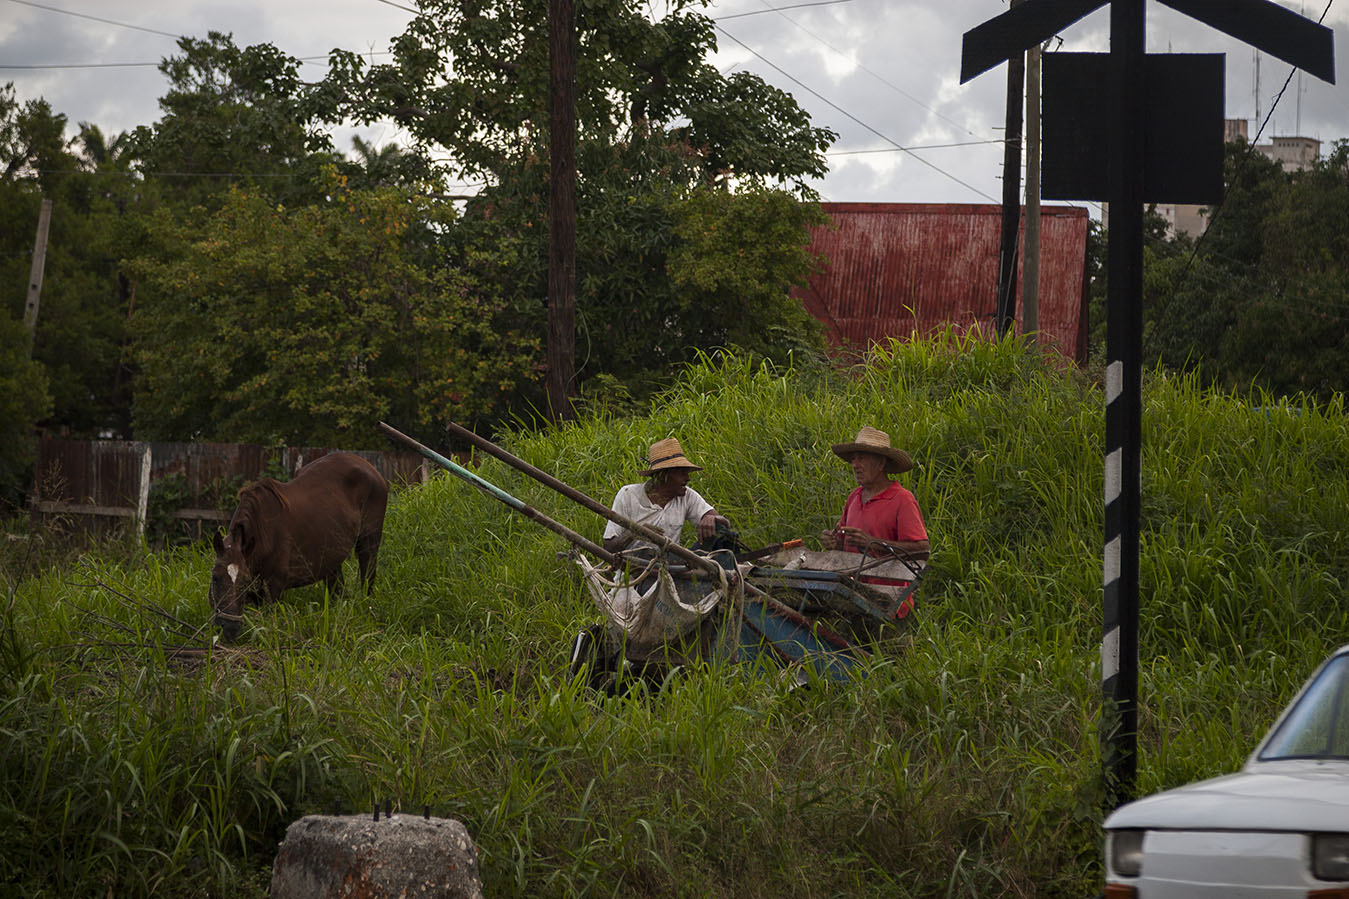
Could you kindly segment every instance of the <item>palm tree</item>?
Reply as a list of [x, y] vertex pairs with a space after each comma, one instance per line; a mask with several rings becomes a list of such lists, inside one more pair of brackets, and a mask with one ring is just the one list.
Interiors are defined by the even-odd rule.
[[393, 143], [377, 148], [359, 136], [353, 136], [353, 144], [357, 157], [354, 162], [364, 187], [380, 187], [410, 184], [427, 178], [427, 165], [423, 158]]
[[83, 167], [90, 171], [103, 171], [110, 170], [124, 172], [129, 170], [131, 159], [131, 133], [123, 130], [109, 141], [97, 125], [83, 121], [79, 127], [79, 133], [71, 142], [72, 146], [76, 146], [83, 151], [80, 160]]

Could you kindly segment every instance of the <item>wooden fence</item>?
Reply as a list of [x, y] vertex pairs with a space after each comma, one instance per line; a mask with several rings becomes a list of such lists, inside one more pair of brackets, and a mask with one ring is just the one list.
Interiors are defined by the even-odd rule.
[[[143, 536], [150, 522], [168, 539], [193, 538], [230, 520], [238, 488], [265, 475], [288, 481], [302, 465], [335, 450], [313, 447], [267, 447], [249, 444], [167, 443], [128, 441], [95, 441], [42, 438], [39, 443], [30, 515], [46, 524], [99, 533], [127, 523]], [[420, 454], [401, 451], [350, 451], [370, 461], [396, 488], [428, 480], [431, 466]]]

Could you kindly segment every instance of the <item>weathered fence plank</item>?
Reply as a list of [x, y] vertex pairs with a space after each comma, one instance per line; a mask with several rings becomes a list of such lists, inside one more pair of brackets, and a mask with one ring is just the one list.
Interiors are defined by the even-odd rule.
[[[318, 447], [267, 447], [251, 444], [190, 443], [73, 440], [49, 437], [40, 439], [30, 514], [47, 525], [59, 520], [79, 530], [100, 533], [131, 521], [139, 534], [144, 534], [152, 505], [161, 517], [180, 522], [200, 537], [205, 524], [208, 528], [228, 521], [237, 488], [267, 475], [288, 481], [302, 465], [336, 450]], [[427, 480], [431, 470], [419, 454], [408, 452], [349, 451], [368, 459], [396, 488]], [[155, 487], [161, 488], [157, 503]]]

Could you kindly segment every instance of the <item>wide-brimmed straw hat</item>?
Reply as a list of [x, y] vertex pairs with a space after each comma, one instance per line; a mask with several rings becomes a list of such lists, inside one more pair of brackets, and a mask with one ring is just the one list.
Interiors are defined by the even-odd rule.
[[641, 476], [649, 476], [660, 470], [675, 469], [702, 470], [700, 466], [694, 464], [686, 458], [677, 439], [673, 438], [667, 438], [651, 445], [649, 449], [649, 455], [648, 468], [638, 472]]
[[890, 437], [887, 433], [871, 427], [862, 427], [853, 442], [832, 445], [832, 451], [845, 460], [849, 460], [853, 454], [861, 452], [876, 454], [887, 458], [886, 473], [896, 474], [905, 472], [913, 468], [913, 462], [908, 453], [900, 449], [892, 447]]

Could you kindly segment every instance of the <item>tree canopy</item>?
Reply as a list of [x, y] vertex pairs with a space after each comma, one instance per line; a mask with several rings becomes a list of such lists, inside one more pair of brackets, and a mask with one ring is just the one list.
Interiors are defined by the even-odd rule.
[[[548, 194], [546, 15], [539, 3], [430, 0], [396, 42], [393, 62], [371, 67], [352, 54], [334, 53], [331, 75], [316, 85], [300, 80], [298, 59], [269, 44], [239, 47], [227, 33], [185, 38], [159, 68], [168, 82], [159, 119], [118, 135], [82, 121], [71, 138], [67, 121], [41, 100], [19, 105], [11, 89], [0, 96], [0, 199], [12, 222], [34, 222], [43, 197], [54, 204], [40, 319], [32, 351], [42, 385], [27, 423], [78, 436], [361, 444], [379, 441], [368, 426], [382, 417], [425, 429], [450, 418], [486, 427], [540, 407], [546, 309]], [[819, 329], [788, 292], [810, 270], [806, 227], [820, 219], [805, 182], [823, 173], [830, 131], [814, 128], [790, 96], [743, 72], [725, 79], [706, 61], [715, 33], [699, 2], [675, 1], [658, 17], [630, 0], [603, 0], [578, 9], [579, 323], [577, 392], [590, 380], [642, 397], [668, 383], [683, 364], [725, 345], [776, 358], [822, 347]], [[408, 146], [376, 146], [358, 139], [346, 157], [331, 142], [336, 125], [392, 118], [414, 138]], [[4, 270], [13, 285], [9, 317], [20, 320], [33, 230], [6, 231]], [[468, 176], [482, 185], [468, 202], [447, 198], [446, 175]]]
[[500, 416], [522, 382], [531, 379], [538, 338], [519, 327], [507, 301], [492, 289], [490, 278], [473, 282], [468, 274], [423, 262], [423, 244], [442, 213], [393, 189], [352, 190], [342, 176], [330, 171], [326, 202], [290, 209], [240, 187], [230, 191], [219, 210], [202, 218], [200, 209], [183, 217], [163, 209], [151, 224], [152, 249], [132, 266], [146, 291], [133, 323], [135, 357], [141, 369], [134, 410], [137, 434], [150, 439], [190, 439], [345, 446], [381, 445], [374, 426], [381, 418], [426, 427], [452, 420], [475, 422]]
[[[631, 0], [598, 0], [577, 4], [575, 24], [577, 155], [581, 179], [596, 177], [617, 160], [631, 177], [641, 180], [644, 164], [668, 182], [784, 185], [812, 197], [804, 179], [825, 174], [824, 152], [836, 136], [830, 129], [814, 127], [791, 96], [745, 71], [724, 77], [705, 59], [715, 48], [714, 24], [699, 11], [708, 0], [671, 0], [660, 18]], [[393, 119], [425, 146], [447, 155], [454, 174], [502, 188], [548, 155], [549, 70], [547, 5], [533, 0], [421, 0], [419, 13], [392, 45], [393, 61], [372, 66], [356, 53], [334, 50], [330, 75], [312, 97], [315, 114], [329, 121]], [[628, 148], [628, 154], [615, 156], [616, 147]]]
[[136, 128], [133, 137], [139, 170], [168, 194], [185, 202], [210, 203], [210, 197], [221, 196], [231, 183], [246, 183], [283, 201], [312, 200], [313, 181], [321, 167], [333, 161], [330, 131], [313, 122], [303, 108], [307, 88], [298, 76], [300, 61], [267, 43], [239, 49], [230, 35], [212, 31], [205, 40], [185, 36], [178, 41], [180, 54], [165, 59], [159, 67], [170, 87], [159, 103], [163, 114], [158, 122]]
[[1228, 145], [1226, 196], [1202, 238], [1153, 236], [1147, 247], [1145, 288], [1146, 350], [1154, 361], [1178, 370], [1196, 369], [1210, 382], [1238, 389], [1253, 385], [1276, 394], [1304, 393], [1324, 399], [1349, 388], [1349, 190], [1349, 142], [1341, 141], [1308, 171], [1290, 172], [1252, 150], [1243, 140]]
[[[827, 171], [823, 154], [836, 135], [816, 126], [790, 96], [747, 72], [723, 76], [705, 60], [715, 47], [715, 29], [700, 0], [672, 1], [659, 18], [628, 0], [601, 0], [576, 6], [577, 245], [577, 378], [603, 377], [640, 396], [668, 381], [674, 371], [703, 354], [731, 344], [781, 360], [793, 351], [823, 351], [822, 332], [789, 291], [810, 273], [807, 227], [820, 221], [807, 180]], [[484, 182], [451, 240], [459, 252], [489, 253], [506, 241], [519, 253], [520, 265], [511, 271], [511, 294], [531, 299], [539, 316], [546, 310], [549, 176], [549, 75], [547, 6], [526, 0], [429, 0], [394, 44], [391, 63], [371, 66], [355, 54], [334, 52], [332, 72], [311, 98], [316, 113], [330, 121], [391, 118], [412, 133], [423, 156], [444, 159], [446, 175]]]

